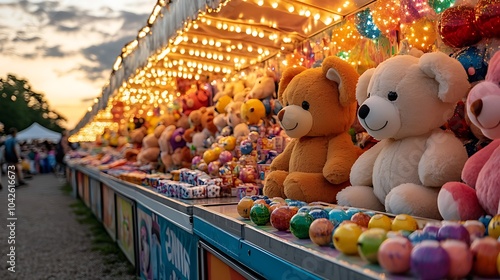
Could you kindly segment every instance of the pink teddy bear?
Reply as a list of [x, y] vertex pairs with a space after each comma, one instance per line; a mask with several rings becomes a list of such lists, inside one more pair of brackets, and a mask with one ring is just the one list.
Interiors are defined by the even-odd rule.
[[464, 220], [477, 219], [483, 214], [495, 215], [499, 213], [500, 187], [500, 75], [500, 50], [491, 59], [485, 80], [473, 87], [469, 93], [466, 106], [471, 122], [479, 128], [485, 136], [493, 140], [490, 144], [476, 153], [467, 160], [462, 172], [462, 182], [448, 182], [442, 188], [438, 196], [438, 208], [443, 218], [447, 220]]

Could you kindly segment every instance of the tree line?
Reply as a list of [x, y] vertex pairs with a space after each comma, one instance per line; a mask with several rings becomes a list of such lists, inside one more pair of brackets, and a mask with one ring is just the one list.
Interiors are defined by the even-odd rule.
[[23, 130], [35, 122], [51, 130], [61, 133], [64, 129], [62, 122], [66, 121], [66, 118], [50, 108], [44, 94], [33, 91], [28, 81], [15, 77], [14, 75], [8, 74], [6, 79], [0, 77], [0, 121], [4, 126], [3, 130], [0, 134], [7, 134], [11, 127], [15, 127], [19, 131]]

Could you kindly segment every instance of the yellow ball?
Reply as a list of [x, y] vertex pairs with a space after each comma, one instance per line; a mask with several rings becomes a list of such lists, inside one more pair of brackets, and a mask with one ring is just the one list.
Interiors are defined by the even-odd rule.
[[391, 219], [387, 216], [382, 214], [377, 214], [372, 217], [371, 218], [368, 224], [368, 228], [379, 228], [383, 229], [387, 231], [390, 231], [392, 227], [392, 223]]
[[340, 226], [334, 231], [333, 236], [333, 243], [336, 249], [343, 253], [349, 255], [353, 255], [358, 253], [357, 245], [358, 239], [363, 232], [360, 226], [356, 224], [352, 223], [348, 223]]
[[208, 164], [209, 163], [213, 161], [217, 160], [218, 156], [213, 150], [208, 150], [204, 152], [203, 157], [204, 162]]
[[250, 215], [250, 211], [254, 204], [254, 201], [249, 197], [243, 197], [239, 202], [237, 206], [237, 209], [238, 213], [242, 218], [249, 219]]
[[417, 222], [412, 216], [404, 214], [401, 214], [396, 216], [392, 222], [392, 225], [391, 230], [393, 231], [404, 230], [413, 232], [414, 231], [419, 228], [418, 227], [418, 223]]
[[500, 235], [500, 215], [495, 215], [490, 221], [488, 225], [488, 235], [496, 239], [498, 239]]

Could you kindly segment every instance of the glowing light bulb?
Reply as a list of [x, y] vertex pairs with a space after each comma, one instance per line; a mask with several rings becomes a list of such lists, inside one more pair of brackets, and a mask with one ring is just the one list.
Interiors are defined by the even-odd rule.
[[259, 0], [257, 4], [260, 6], [263, 6], [264, 2], [263, 0]]
[[293, 5], [291, 5], [290, 7], [289, 5], [288, 11], [291, 13], [293, 13], [295, 9]]
[[274, 2], [270, 5], [275, 9], [278, 7], [278, 3], [276, 2]]

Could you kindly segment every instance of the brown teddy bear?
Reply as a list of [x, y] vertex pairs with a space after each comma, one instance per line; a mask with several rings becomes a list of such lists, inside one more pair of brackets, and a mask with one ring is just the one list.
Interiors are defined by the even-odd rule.
[[303, 67], [289, 68], [283, 73], [278, 92], [279, 99], [285, 107], [279, 112], [278, 117], [281, 126], [289, 137], [293, 138], [282, 154], [275, 158], [271, 165], [271, 171], [265, 180], [264, 194], [271, 197], [278, 196], [309, 202], [316, 201], [335, 202], [337, 193], [349, 184], [349, 176], [351, 167], [362, 152], [354, 145], [348, 132], [356, 117], [356, 103], [355, 94], [356, 84], [359, 77], [356, 71], [351, 65], [337, 57], [327, 57], [320, 68], [307, 69]]

